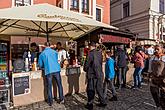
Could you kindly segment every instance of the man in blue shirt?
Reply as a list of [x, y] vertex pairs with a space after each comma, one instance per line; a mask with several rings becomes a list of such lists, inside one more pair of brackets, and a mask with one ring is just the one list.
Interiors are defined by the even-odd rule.
[[63, 102], [64, 101], [63, 90], [61, 78], [60, 71], [61, 71], [60, 64], [58, 62], [58, 53], [54, 50], [50, 48], [50, 43], [46, 42], [48, 43], [45, 43], [45, 47], [44, 51], [40, 54], [39, 59], [39, 65], [42, 69], [43, 67], [45, 71], [46, 80], [47, 78], [48, 92], [47, 90], [48, 94], [48, 103], [51, 107], [53, 102], [52, 93], [52, 77], [54, 77], [58, 87], [59, 96], [60, 100], [59, 98], [59, 103]]

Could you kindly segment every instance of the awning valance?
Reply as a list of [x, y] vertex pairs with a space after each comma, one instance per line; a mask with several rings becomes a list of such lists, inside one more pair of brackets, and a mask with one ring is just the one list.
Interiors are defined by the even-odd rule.
[[100, 35], [102, 39], [103, 44], [104, 43], [119, 43], [126, 44], [130, 43], [130, 40], [132, 39], [128, 38], [119, 36], [110, 35], [102, 34]]

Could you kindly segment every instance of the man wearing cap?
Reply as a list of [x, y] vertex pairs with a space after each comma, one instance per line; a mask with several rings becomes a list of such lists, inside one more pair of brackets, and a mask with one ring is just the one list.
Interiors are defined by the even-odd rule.
[[87, 74], [86, 73], [87, 81], [87, 92], [88, 102], [86, 106], [87, 109], [92, 110], [93, 108], [93, 103], [95, 95], [95, 89], [97, 93], [99, 98], [100, 104], [99, 102], [98, 106], [103, 107], [104, 107], [108, 104], [105, 103], [105, 100], [103, 94], [103, 80], [102, 63], [102, 53], [96, 50], [96, 44], [93, 42], [92, 41], [89, 45], [89, 48], [90, 50], [84, 65], [84, 70]]

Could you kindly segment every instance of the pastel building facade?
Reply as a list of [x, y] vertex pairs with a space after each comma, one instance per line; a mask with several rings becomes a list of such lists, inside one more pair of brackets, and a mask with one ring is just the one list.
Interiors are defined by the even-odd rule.
[[[143, 41], [146, 41], [141, 44], [146, 44], [150, 43], [152, 44], [154, 42], [149, 42], [149, 41], [164, 42], [165, 38], [165, 28], [164, 30], [165, 24], [164, 18], [165, 10], [165, 0], [111, 0], [110, 12], [111, 16], [111, 25], [115, 26], [123, 30], [130, 31], [136, 34], [136, 37], [140, 39], [143, 39]], [[147, 40], [148, 38], [148, 42]]]
[[25, 6], [37, 4], [46, 3], [57, 6], [58, 7], [68, 10], [73, 11], [75, 11], [87, 17], [98, 20], [99, 21], [108, 24], [110, 24], [110, 0], [0, 0], [0, 8], [5, 8], [21, 6]]

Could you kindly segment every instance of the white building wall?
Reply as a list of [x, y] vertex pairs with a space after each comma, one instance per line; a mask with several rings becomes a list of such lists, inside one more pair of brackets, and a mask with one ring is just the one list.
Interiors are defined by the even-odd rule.
[[[138, 37], [143, 38], [147, 38], [149, 35], [149, 20], [148, 22], [149, 14], [149, 10], [150, 4], [149, 0], [118, 0], [119, 1], [113, 4], [113, 2], [112, 1], [111, 10], [111, 24], [125, 30], [126, 29], [130, 30], [130, 31], [138, 34]], [[123, 3], [127, 2], [128, 1], [130, 2], [130, 16], [125, 18], [123, 18], [123, 14], [122, 16], [123, 10]]]
[[130, 0], [131, 4], [131, 15], [135, 15], [142, 12], [147, 11], [149, 10], [150, 6], [150, 0]]
[[114, 3], [116, 4], [111, 5], [110, 10], [111, 11], [110, 14], [111, 14], [110, 16], [111, 20], [110, 18], [111, 22], [118, 20], [120, 20], [122, 17], [122, 8], [121, 10], [122, 6], [121, 3], [123, 2], [120, 1], [118, 2]]
[[[150, 37], [156, 39], [156, 40], [160, 39], [160, 41], [164, 40], [161, 38], [161, 20], [163, 20], [163, 23], [162, 23], [165, 28], [165, 16], [161, 18], [161, 16], [164, 14], [159, 13], [159, 0], [151, 0], [152, 2], [151, 1], [151, 6], [150, 17], [151, 15], [150, 22]], [[163, 34], [165, 34], [164, 32]]]
[[[159, 12], [159, 0], [151, 0], [151, 5], [150, 9], [156, 12]], [[150, 0], [148, 0], [148, 1], [149, 1]]]
[[[138, 34], [138, 37], [142, 38], [153, 39], [158, 39], [158, 18], [161, 14], [159, 12], [159, 0], [114, 0], [111, 5], [111, 25], [113, 25], [122, 29], [129, 29], [130, 31]], [[123, 4], [123, 3], [127, 1], [130, 1], [130, 16], [125, 18], [122, 18]], [[164, 21], [164, 25], [165, 27], [165, 23]]]

